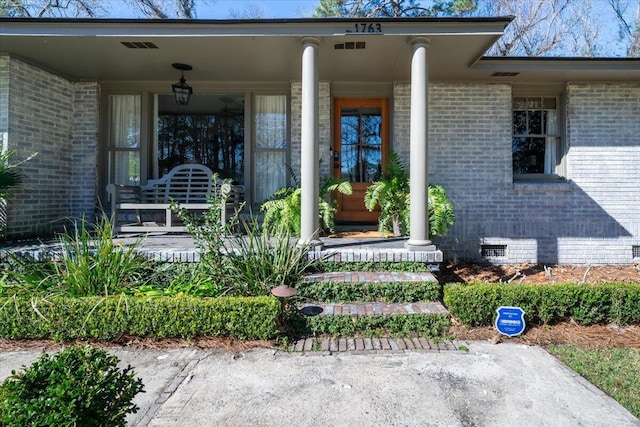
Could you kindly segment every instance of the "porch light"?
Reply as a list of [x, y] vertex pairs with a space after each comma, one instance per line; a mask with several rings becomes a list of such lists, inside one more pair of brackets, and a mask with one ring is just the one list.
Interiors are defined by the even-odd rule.
[[172, 66], [174, 68], [181, 71], [181, 77], [178, 83], [173, 84], [172, 87], [175, 98], [177, 104], [182, 105], [188, 105], [190, 95], [193, 93], [192, 87], [187, 84], [184, 77], [184, 71], [189, 71], [193, 69], [190, 65], [179, 63], [173, 63]]

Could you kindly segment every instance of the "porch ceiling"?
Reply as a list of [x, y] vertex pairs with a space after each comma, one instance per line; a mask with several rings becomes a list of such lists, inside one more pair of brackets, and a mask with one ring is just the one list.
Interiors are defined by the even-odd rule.
[[[429, 79], [433, 81], [485, 81], [522, 83], [539, 82], [640, 80], [640, 60], [625, 58], [496, 58], [481, 57], [500, 36], [512, 18], [433, 18], [369, 20], [355, 19], [234, 20], [230, 21], [33, 19], [0, 18], [0, 53], [8, 54], [73, 80], [96, 81], [176, 81], [180, 74], [170, 66], [175, 62], [187, 63], [194, 68], [185, 75], [188, 82], [280, 82], [301, 79], [301, 37], [311, 36], [320, 38], [319, 57], [319, 79], [324, 80], [352, 82], [406, 81], [410, 79], [411, 46], [407, 41], [413, 35], [426, 35], [432, 38], [429, 50]], [[121, 42], [152, 42], [158, 49], [129, 49]], [[349, 42], [365, 42], [365, 49], [336, 49], [335, 45]], [[367, 28], [366, 33], [356, 32], [356, 28]], [[371, 23], [375, 33], [367, 32]], [[377, 23], [382, 31], [375, 32]]]
[[[375, 21], [365, 20], [297, 20], [221, 21], [88, 20], [26, 20], [8, 19], [0, 20], [0, 51], [74, 80], [105, 81], [172, 81], [180, 76], [170, 65], [175, 62], [187, 63], [194, 68], [185, 75], [188, 82], [199, 81], [287, 81], [301, 79], [301, 37], [311, 36], [320, 38], [319, 59], [320, 79], [338, 81], [376, 81], [409, 80], [411, 49], [408, 39], [411, 35], [427, 35], [432, 37], [429, 53], [430, 78], [436, 80], [475, 79], [469, 68], [500, 36], [511, 18], [489, 18], [485, 19], [404, 19]], [[152, 42], [158, 49], [129, 49], [121, 42]], [[336, 49], [334, 45], [347, 42], [365, 42], [365, 49]], [[371, 24], [380, 25], [381, 33], [356, 33], [354, 29]]]

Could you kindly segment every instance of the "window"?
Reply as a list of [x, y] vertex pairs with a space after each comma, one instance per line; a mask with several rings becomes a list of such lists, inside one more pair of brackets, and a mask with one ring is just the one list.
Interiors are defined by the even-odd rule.
[[141, 95], [110, 95], [109, 100], [110, 123], [109, 128], [109, 150], [108, 157], [109, 183], [120, 185], [140, 185], [141, 126]]
[[288, 173], [286, 164], [287, 160], [287, 97], [283, 95], [256, 95], [254, 106], [255, 111], [254, 116], [255, 147], [254, 156], [254, 202], [260, 203], [272, 196], [277, 189], [286, 186]]
[[514, 179], [556, 177], [563, 175], [562, 167], [563, 163], [563, 148], [561, 138], [560, 96], [514, 96], [513, 101], [512, 157]]
[[176, 105], [174, 95], [157, 95], [158, 110], [157, 117], [157, 138], [155, 154], [159, 176], [163, 176], [174, 167], [189, 162], [197, 162], [205, 165], [222, 178], [230, 178], [237, 183], [244, 185], [244, 94], [226, 94], [222, 95], [196, 95], [192, 97], [188, 106]]

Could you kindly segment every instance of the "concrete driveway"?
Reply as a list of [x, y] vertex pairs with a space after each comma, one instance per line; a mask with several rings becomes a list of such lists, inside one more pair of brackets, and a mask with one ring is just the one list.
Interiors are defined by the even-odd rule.
[[[257, 349], [242, 353], [190, 349], [146, 350], [109, 349], [125, 363], [131, 364], [145, 384], [146, 392], [135, 399], [142, 410], [129, 418], [130, 425], [139, 426], [424, 426], [640, 426], [640, 421], [609, 397], [540, 348], [514, 344], [491, 345], [485, 342], [468, 342], [468, 350], [371, 352], [367, 354], [287, 353], [274, 350]], [[10, 371], [35, 360], [40, 353], [31, 352], [0, 352], [0, 379], [4, 379]]]

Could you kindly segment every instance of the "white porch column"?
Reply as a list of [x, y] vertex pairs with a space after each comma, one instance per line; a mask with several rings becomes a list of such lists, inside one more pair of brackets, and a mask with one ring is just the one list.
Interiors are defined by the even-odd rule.
[[410, 126], [410, 192], [411, 196], [410, 207], [410, 237], [406, 244], [407, 249], [425, 251], [436, 250], [429, 238], [428, 213], [428, 66], [427, 51], [430, 41], [429, 37], [419, 36], [409, 40], [412, 46], [411, 75], [411, 103]]
[[318, 205], [319, 191], [319, 105], [318, 53], [319, 39], [314, 37], [304, 37], [301, 41], [303, 46], [302, 53], [302, 82], [301, 105], [301, 233], [299, 244], [303, 245], [308, 244], [319, 245], [318, 235], [319, 229], [319, 209]]

